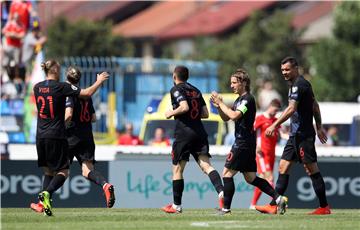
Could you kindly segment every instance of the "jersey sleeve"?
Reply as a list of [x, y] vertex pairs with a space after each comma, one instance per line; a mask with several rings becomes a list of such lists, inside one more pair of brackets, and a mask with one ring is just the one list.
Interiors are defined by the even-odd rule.
[[243, 113], [241, 114], [245, 114], [247, 112], [248, 108], [248, 100], [246, 99], [245, 99], [238, 101], [235, 105], [235, 111], [239, 111]]
[[65, 102], [66, 108], [74, 108], [74, 101], [73, 97], [66, 97], [66, 104]]
[[296, 84], [296, 83], [288, 90], [290, 91], [289, 94], [289, 100], [294, 100], [298, 102], [299, 102], [302, 96], [303, 90], [304, 92], [303, 88], [305, 88], [300, 84]]
[[89, 102], [89, 104], [90, 114], [94, 114], [95, 113], [95, 109], [94, 108], [92, 99], [90, 97]]
[[258, 116], [255, 118], [254, 127], [255, 130], [260, 128], [262, 126], [263, 122], [262, 116], [258, 115], [260, 116]]
[[176, 87], [173, 87], [170, 92], [172, 97], [173, 97], [176, 102], [179, 103], [182, 101], [185, 101], [186, 99], [185, 94], [184, 96], [183, 92], [179, 91], [181, 90]]
[[63, 89], [62, 93], [66, 96], [78, 96], [80, 93], [81, 88], [80, 90], [80, 88], [74, 85], [67, 83], [63, 83]]
[[201, 107], [206, 106], [206, 103], [201, 93], [200, 96], [200, 105]]

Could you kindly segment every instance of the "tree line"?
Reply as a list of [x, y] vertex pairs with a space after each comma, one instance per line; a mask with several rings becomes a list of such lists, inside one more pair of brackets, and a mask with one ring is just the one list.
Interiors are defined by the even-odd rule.
[[[304, 75], [312, 84], [318, 100], [323, 101], [356, 101], [360, 91], [360, 2], [354, 1], [345, 1], [337, 4], [334, 13], [333, 37], [322, 39], [312, 45], [305, 47], [298, 44], [303, 31], [296, 31], [291, 25], [292, 16], [279, 10], [269, 15], [262, 11], [254, 12], [247, 22], [235, 33], [227, 37], [211, 39], [207, 37], [199, 37], [195, 39], [195, 51], [192, 55], [182, 58], [187, 59], [204, 60], [209, 59], [219, 62], [219, 77], [220, 91], [225, 92], [229, 91], [229, 75], [236, 69], [243, 66], [250, 74], [255, 93], [256, 93], [259, 79], [271, 80], [275, 88], [286, 98], [287, 92], [287, 87], [280, 73], [280, 61], [286, 56], [292, 55], [298, 58]], [[102, 21], [98, 22], [90, 22], [83, 20], [71, 24], [65, 18], [58, 18], [50, 27], [48, 31], [49, 40], [46, 51], [47, 57], [82, 56], [120, 56], [133, 57], [135, 52], [135, 45], [131, 40], [111, 34], [112, 26], [111, 22]], [[169, 58], [176, 57], [166, 45], [163, 48], [163, 56]]]

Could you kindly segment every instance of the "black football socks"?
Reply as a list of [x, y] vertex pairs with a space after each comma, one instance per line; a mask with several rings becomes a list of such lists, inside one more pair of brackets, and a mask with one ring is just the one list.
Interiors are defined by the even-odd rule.
[[277, 192], [274, 189], [269, 183], [269, 182], [262, 178], [256, 176], [256, 177], [250, 184], [259, 188], [260, 190], [268, 195], [274, 199], [276, 199], [278, 196]]
[[[288, 186], [289, 180], [289, 174], [279, 174], [276, 184], [275, 191], [280, 195], [284, 195], [285, 192]], [[276, 203], [275, 199], [273, 199], [270, 204], [272, 205], [276, 205]]]
[[42, 191], [46, 190], [50, 183], [53, 178], [53, 176], [48, 175], [44, 175], [42, 187]]
[[214, 171], [211, 171], [208, 175], [212, 183], [218, 194], [222, 192], [224, 189], [224, 187], [222, 183], [221, 178], [219, 174], [216, 170], [212, 170]]
[[311, 180], [312, 180], [312, 184], [315, 192], [319, 200], [320, 206], [321, 207], [323, 208], [327, 206], [328, 205], [326, 197], [325, 184], [322, 176], [320, 172], [318, 172], [310, 176]]
[[50, 196], [51, 197], [53, 193], [63, 185], [66, 180], [66, 177], [64, 175], [60, 174], [56, 174], [51, 181], [48, 186], [46, 190], [47, 191], [49, 192]]
[[173, 187], [173, 194], [174, 204], [177, 205], [181, 205], [183, 191], [184, 189], [184, 180], [182, 179], [178, 179], [180, 180], [174, 180], [172, 181]]
[[226, 209], [230, 209], [233, 196], [235, 192], [235, 186], [234, 181], [232, 177], [223, 177], [224, 187], [224, 208]]
[[107, 183], [105, 179], [102, 175], [102, 174], [95, 170], [93, 170], [89, 172], [88, 176], [88, 180], [89, 180], [98, 185], [102, 187]]

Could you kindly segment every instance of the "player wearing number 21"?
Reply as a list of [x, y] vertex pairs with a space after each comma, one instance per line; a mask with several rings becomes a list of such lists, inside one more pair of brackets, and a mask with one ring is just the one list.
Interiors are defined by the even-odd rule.
[[174, 69], [173, 76], [174, 85], [170, 91], [171, 97], [171, 101], [173, 109], [166, 111], [165, 115], [167, 119], [174, 117], [175, 119], [175, 140], [172, 147], [172, 166], [173, 176], [172, 180], [173, 190], [173, 195], [174, 203], [166, 206], [162, 208], [163, 211], [169, 213], [179, 213], [182, 211], [181, 202], [184, 185], [183, 172], [186, 164], [189, 159], [190, 154], [192, 155], [204, 173], [208, 175], [218, 194], [219, 204], [222, 208], [223, 200], [223, 185], [219, 173], [211, 166], [210, 161], [209, 146], [207, 136], [208, 136], [201, 121], [202, 118], [207, 118], [209, 113], [201, 93], [197, 88], [187, 82], [189, 75], [189, 70], [184, 66], [178, 66]]
[[33, 87], [38, 113], [37, 129], [36, 138], [36, 145], [38, 157], [38, 167], [42, 167], [44, 172], [43, 191], [39, 194], [39, 198], [43, 206], [43, 210], [46, 215], [52, 215], [51, 199], [51, 195], [64, 184], [69, 172], [68, 144], [65, 135], [65, 101], [67, 96], [77, 96], [85, 98], [91, 97], [102, 84], [102, 83], [108, 79], [109, 74], [105, 72], [97, 75], [97, 81], [91, 86], [85, 89], [81, 89], [76, 86], [63, 82], [59, 82], [60, 74], [60, 64], [54, 60], [49, 60], [40, 64], [46, 75], [46, 80], [38, 83]]

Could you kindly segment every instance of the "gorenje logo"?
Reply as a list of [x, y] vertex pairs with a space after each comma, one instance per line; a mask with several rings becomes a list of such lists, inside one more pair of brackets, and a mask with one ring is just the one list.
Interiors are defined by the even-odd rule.
[[[326, 193], [327, 196], [346, 196], [350, 195], [360, 197], [360, 177], [353, 177], [355, 178], [347, 177], [340, 177], [336, 178], [332, 177], [323, 177], [327, 188]], [[301, 177], [297, 182], [298, 198], [303, 201], [310, 201], [316, 198], [316, 195], [312, 186], [312, 180], [308, 177]]]
[[[27, 176], [19, 175], [12, 175], [8, 177], [4, 175], [1, 175], [1, 194], [9, 193], [12, 194], [19, 194], [23, 193], [30, 194], [35, 194], [40, 192], [42, 188], [42, 178], [36, 175], [25, 175]], [[79, 195], [84, 195], [90, 191], [90, 182], [80, 175], [78, 175], [67, 179], [62, 188], [55, 192], [55, 193], [59, 194], [59, 199], [66, 199], [70, 197], [70, 192]]]

